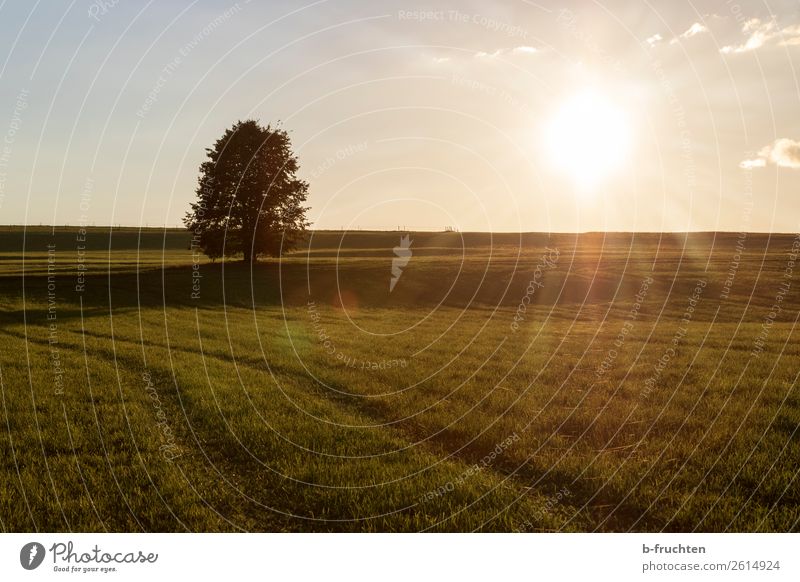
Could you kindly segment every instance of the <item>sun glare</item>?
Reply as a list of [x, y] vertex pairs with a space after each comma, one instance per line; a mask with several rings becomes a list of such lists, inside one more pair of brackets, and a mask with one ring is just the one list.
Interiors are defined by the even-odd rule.
[[600, 94], [593, 92], [584, 92], [569, 98], [559, 109], [549, 123], [545, 136], [545, 147], [549, 154], [552, 163], [561, 171], [565, 172], [580, 187], [586, 189], [596, 185], [604, 178], [619, 170], [625, 162], [629, 153], [630, 137], [630, 125], [625, 112]]

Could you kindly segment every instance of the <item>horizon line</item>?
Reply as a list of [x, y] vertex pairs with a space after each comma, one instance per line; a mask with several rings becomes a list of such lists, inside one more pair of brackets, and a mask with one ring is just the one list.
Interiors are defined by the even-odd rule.
[[[800, 231], [732, 230], [587, 230], [564, 230], [554, 231], [536, 230], [524, 231], [502, 230], [456, 230], [396, 229], [356, 228], [355, 229], [311, 228], [307, 232], [366, 233], [420, 233], [461, 235], [466, 234], [546, 234], [550, 235], [599, 234], [739, 234], [743, 233], [754, 234], [787, 235], [798, 235]], [[50, 229], [54, 231], [59, 229], [114, 230], [165, 231], [190, 231], [186, 227], [177, 225], [148, 226], [128, 225], [76, 225], [64, 224], [60, 225], [38, 224], [0, 224], [0, 230], [7, 229]]]

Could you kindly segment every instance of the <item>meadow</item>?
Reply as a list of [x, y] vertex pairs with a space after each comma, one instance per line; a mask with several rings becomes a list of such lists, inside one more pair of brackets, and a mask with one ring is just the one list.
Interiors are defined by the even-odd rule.
[[[800, 237], [746, 233], [534, 233], [312, 232], [306, 244], [279, 260], [263, 260], [252, 267], [236, 261], [210, 262], [192, 252], [189, 234], [181, 230], [1, 227], [0, 236], [0, 529], [13, 531], [800, 531], [800, 350], [796, 326], [800, 310]], [[406, 233], [411, 241], [406, 262], [394, 250]]]

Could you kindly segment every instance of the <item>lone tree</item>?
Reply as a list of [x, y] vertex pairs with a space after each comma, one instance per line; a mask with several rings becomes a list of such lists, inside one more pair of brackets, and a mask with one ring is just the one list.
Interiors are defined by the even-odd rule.
[[208, 160], [201, 164], [197, 194], [198, 198], [184, 218], [184, 224], [193, 232], [193, 240], [211, 259], [242, 254], [247, 263], [253, 263], [259, 255], [276, 256], [295, 247], [307, 228], [305, 201], [309, 185], [295, 176], [299, 166], [286, 131], [269, 126], [263, 127], [256, 120], [237, 121], [207, 152]]

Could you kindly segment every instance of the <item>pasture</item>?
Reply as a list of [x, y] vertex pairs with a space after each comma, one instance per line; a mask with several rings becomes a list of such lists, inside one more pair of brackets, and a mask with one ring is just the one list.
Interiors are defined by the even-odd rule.
[[[796, 327], [800, 309], [800, 240], [795, 235], [612, 233], [573, 234], [313, 232], [307, 244], [278, 261], [211, 263], [192, 254], [190, 234], [177, 230], [0, 228], [0, 529], [12, 531], [800, 531], [800, 346]], [[411, 241], [406, 262], [394, 250], [406, 233]]]

